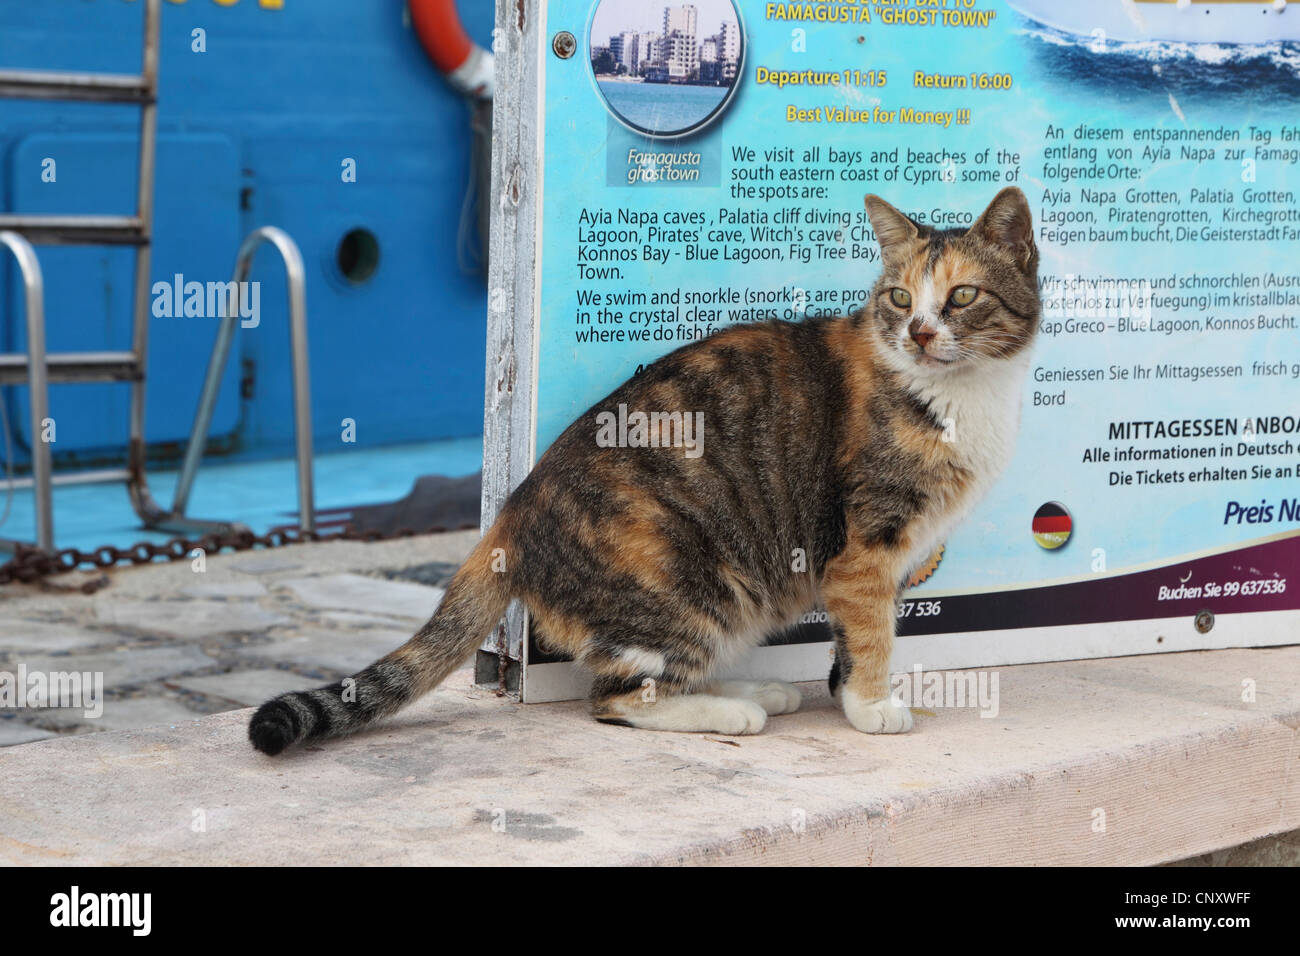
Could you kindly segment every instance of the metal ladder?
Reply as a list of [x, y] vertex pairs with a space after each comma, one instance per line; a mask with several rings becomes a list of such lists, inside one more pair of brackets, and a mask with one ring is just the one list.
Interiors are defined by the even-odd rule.
[[[0, 214], [0, 231], [28, 241], [6, 241], [20, 261], [27, 293], [28, 353], [0, 354], [0, 386], [28, 383], [34, 424], [38, 407], [48, 414], [47, 384], [122, 382], [131, 385], [130, 434], [126, 467], [52, 476], [50, 469], [50, 449], [37, 430], [32, 434], [33, 476], [14, 480], [13, 487], [35, 487], [38, 548], [53, 551], [51, 486], [124, 481], [133, 507], [146, 527], [178, 533], [217, 533], [243, 529], [239, 524], [186, 518], [158, 506], [150, 491], [146, 477], [145, 410], [145, 372], [148, 354], [151, 248], [156, 152], [156, 109], [162, 0], [145, 0], [142, 68], [139, 75], [0, 70], [0, 98], [78, 101], [140, 105], [140, 122], [136, 212], [133, 216]], [[44, 354], [43, 306], [40, 301], [40, 271], [29, 243], [51, 245], [126, 245], [135, 247], [132, 347], [129, 351], [75, 352]]]
[[183, 520], [195, 476], [200, 463], [236, 328], [242, 312], [242, 294], [251, 271], [254, 254], [263, 243], [269, 243], [278, 251], [285, 267], [289, 309], [299, 517], [299, 528], [306, 533], [316, 532], [315, 522], [312, 429], [306, 306], [305, 269], [299, 248], [289, 235], [279, 228], [266, 226], [255, 230], [244, 239], [237, 254], [232, 284], [233, 294], [225, 303], [226, 308], [218, 330], [176, 487], [171, 516], [177, 520]]

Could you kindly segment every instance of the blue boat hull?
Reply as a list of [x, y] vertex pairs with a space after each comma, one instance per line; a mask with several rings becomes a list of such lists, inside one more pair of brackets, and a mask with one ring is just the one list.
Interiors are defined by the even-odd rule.
[[[241, 0], [233, 4], [192, 0], [163, 8], [155, 237], [152, 276], [155, 283], [228, 281], [240, 237], [260, 225], [278, 225], [296, 239], [306, 260], [315, 435], [318, 452], [345, 449], [343, 420], [351, 419], [357, 445], [368, 446], [474, 435], [481, 433], [485, 297], [482, 277], [458, 266], [458, 232], [470, 170], [469, 108], [443, 84], [395, 2]], [[137, 109], [133, 107], [0, 100], [0, 209], [24, 213], [128, 213], [134, 209]], [[293, 421], [285, 287], [274, 255], [260, 254], [252, 278], [260, 282], [261, 324], [240, 332], [212, 428], [214, 446], [245, 458], [291, 454]], [[138, 73], [142, 5], [124, 0], [44, 0], [0, 5], [0, 67]], [[38, 250], [46, 278], [49, 350], [127, 349], [131, 336], [132, 252], [124, 249], [43, 247]], [[216, 328], [215, 316], [158, 315], [151, 320], [147, 433], [153, 458], [177, 456], [189, 429]], [[121, 461], [127, 436], [129, 389], [111, 385], [65, 385], [51, 389], [57, 464]], [[25, 345], [20, 293], [11, 266], [0, 267], [0, 351], [20, 351]], [[379, 261], [370, 278], [355, 283], [344, 272], [366, 266], [343, 238], [357, 229], [375, 238]], [[480, 0], [461, 4], [469, 33], [486, 46], [492, 29], [492, 4]], [[27, 444], [25, 388], [5, 389], [8, 418], [20, 448]]]

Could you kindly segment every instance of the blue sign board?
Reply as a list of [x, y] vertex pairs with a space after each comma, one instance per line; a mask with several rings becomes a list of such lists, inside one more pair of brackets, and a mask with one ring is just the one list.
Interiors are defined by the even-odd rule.
[[[1300, 5], [1257, 3], [1050, 3], [1045, 0], [920, 0], [788, 3], [753, 0], [549, 0], [541, 33], [540, 230], [535, 334], [535, 453], [540, 454], [571, 421], [644, 364], [734, 322], [847, 313], [861, 307], [880, 270], [879, 251], [862, 199], [873, 192], [927, 226], [969, 226], [999, 190], [1016, 185], [1030, 198], [1041, 261], [1042, 322], [1024, 393], [1020, 439], [1011, 467], [905, 598], [895, 665], [946, 667], [1290, 642], [1300, 592], [1300, 106]], [[801, 680], [826, 675], [828, 638], [813, 611], [800, 633], [782, 636], [753, 669]], [[531, 647], [524, 693], [533, 701], [580, 693], [577, 672]], [[559, 32], [577, 39], [573, 56], [557, 54]]]

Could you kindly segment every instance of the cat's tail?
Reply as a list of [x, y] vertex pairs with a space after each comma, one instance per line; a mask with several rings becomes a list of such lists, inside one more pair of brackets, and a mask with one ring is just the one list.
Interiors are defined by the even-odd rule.
[[256, 749], [271, 756], [307, 739], [331, 737], [354, 732], [410, 703], [437, 686], [472, 653], [503, 614], [510, 600], [510, 587], [504, 559], [502, 522], [498, 522], [482, 539], [450, 583], [442, 601], [432, 618], [404, 645], [346, 680], [314, 690], [284, 694], [265, 703], [255, 713], [249, 725], [249, 738]]

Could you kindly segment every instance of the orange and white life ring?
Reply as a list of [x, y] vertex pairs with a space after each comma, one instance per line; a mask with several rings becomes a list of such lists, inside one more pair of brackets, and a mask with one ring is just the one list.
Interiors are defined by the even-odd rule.
[[481, 99], [491, 99], [493, 95], [494, 67], [492, 54], [475, 43], [467, 34], [461, 22], [454, 0], [408, 0], [412, 23], [425, 50], [453, 87], [466, 95]]

